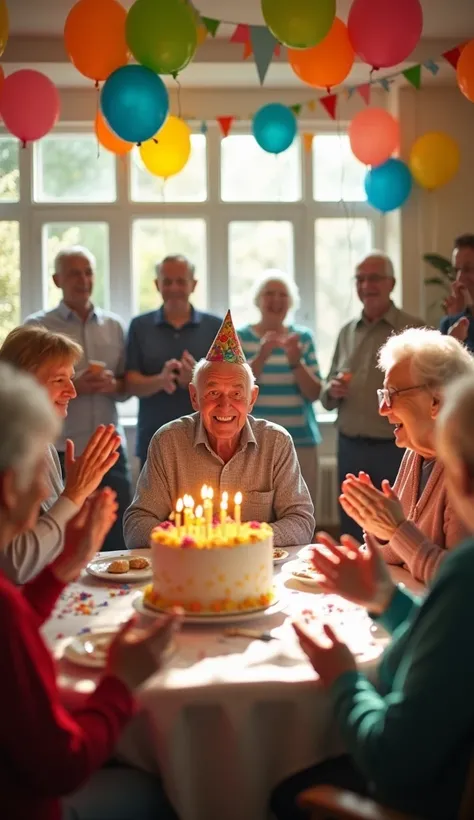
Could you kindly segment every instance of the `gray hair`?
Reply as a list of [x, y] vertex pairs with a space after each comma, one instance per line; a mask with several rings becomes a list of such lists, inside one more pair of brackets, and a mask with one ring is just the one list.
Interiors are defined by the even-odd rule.
[[181, 254], [172, 254], [166, 256], [163, 260], [155, 265], [155, 273], [157, 278], [160, 275], [162, 267], [166, 262], [181, 262], [186, 265], [190, 275], [190, 278], [194, 278], [195, 272], [195, 266], [185, 255]]
[[356, 266], [356, 273], [364, 263], [368, 261], [376, 260], [380, 260], [383, 264], [384, 276], [395, 279], [395, 275], [394, 268], [392, 261], [388, 255], [382, 251], [377, 250], [373, 250], [362, 258]]
[[[212, 364], [212, 362], [210, 362], [206, 359], [202, 357], [195, 365], [193, 371], [191, 383], [193, 386], [197, 387], [198, 382], [200, 374]], [[251, 367], [247, 362], [241, 364], [248, 376], [251, 390], [255, 384], [255, 377]]]
[[264, 271], [254, 284], [252, 291], [252, 300], [254, 305], [258, 308], [261, 295], [267, 284], [271, 282], [277, 282], [283, 285], [287, 290], [289, 298], [289, 304], [291, 313], [295, 313], [300, 306], [300, 296], [299, 289], [293, 278], [286, 273], [276, 268], [274, 269], [268, 269]]
[[54, 262], [54, 270], [55, 274], [61, 274], [62, 264], [65, 260], [73, 257], [80, 256], [86, 259], [94, 272], [96, 265], [96, 259], [93, 253], [85, 247], [81, 245], [73, 245], [59, 251], [56, 256]]
[[406, 359], [410, 360], [413, 377], [418, 382], [425, 384], [435, 392], [440, 392], [453, 379], [460, 376], [469, 376], [474, 377], [474, 360], [470, 353], [455, 339], [450, 336], [441, 334], [438, 330], [430, 329], [426, 328], [409, 328], [396, 335], [392, 335], [380, 349], [378, 356], [378, 366], [385, 373], [396, 364]]
[[32, 479], [40, 455], [47, 445], [53, 442], [60, 431], [60, 423], [49, 400], [47, 393], [31, 376], [24, 372], [16, 370], [8, 364], [1, 362], [0, 367], [0, 474], [13, 469], [23, 489], [27, 488]]
[[470, 477], [474, 479], [474, 376], [463, 376], [454, 380], [447, 388], [444, 396], [444, 400], [437, 419], [437, 432], [447, 431], [449, 441], [458, 456], [467, 467]]

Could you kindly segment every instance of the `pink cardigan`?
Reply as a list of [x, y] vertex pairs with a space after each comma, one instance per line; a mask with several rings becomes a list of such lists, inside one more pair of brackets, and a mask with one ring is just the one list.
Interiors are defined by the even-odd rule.
[[422, 457], [408, 449], [402, 460], [394, 486], [394, 490], [401, 502], [407, 520], [397, 528], [396, 532], [386, 545], [381, 545], [382, 553], [387, 564], [406, 565], [415, 579], [427, 583], [433, 578], [448, 551], [454, 548], [470, 534], [458, 517], [447, 497], [444, 481], [444, 468], [440, 462], [436, 462], [418, 502], [417, 497], [422, 461]]

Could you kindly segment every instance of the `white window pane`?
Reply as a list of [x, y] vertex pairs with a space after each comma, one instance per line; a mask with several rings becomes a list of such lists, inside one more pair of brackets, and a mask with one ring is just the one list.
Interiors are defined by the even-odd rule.
[[1, 261], [0, 270], [0, 345], [9, 332], [20, 323], [20, 263], [19, 240], [19, 223], [15, 221], [0, 221], [0, 257]]
[[300, 142], [297, 138], [286, 151], [276, 156], [261, 149], [252, 135], [234, 135], [221, 140], [221, 197], [223, 201], [291, 202], [301, 200], [301, 169]]
[[133, 269], [136, 295], [135, 302], [139, 313], [155, 309], [162, 303], [155, 286], [155, 265], [168, 255], [181, 254], [187, 257], [195, 266], [198, 283], [192, 298], [195, 307], [205, 309], [207, 305], [207, 255], [206, 224], [204, 219], [140, 219], [133, 222]]
[[0, 137], [0, 202], [14, 202], [19, 200], [19, 141], [15, 139], [4, 137]]
[[109, 226], [105, 223], [77, 223], [58, 222], [43, 225], [43, 276], [47, 276], [47, 310], [55, 307], [62, 297], [61, 291], [54, 285], [52, 278], [54, 271], [54, 260], [59, 251], [74, 245], [81, 245], [88, 249], [96, 257], [96, 265], [93, 298], [94, 304], [103, 308], [107, 308], [109, 304]]
[[315, 135], [313, 142], [313, 191], [314, 199], [318, 201], [365, 201], [364, 179], [367, 171], [367, 167], [357, 160], [351, 152], [348, 135], [329, 134]]
[[237, 221], [229, 223], [229, 275], [230, 307], [232, 311], [234, 322], [237, 327], [245, 325], [258, 319], [258, 311], [251, 303], [251, 291], [255, 281], [267, 268], [278, 268], [293, 276], [293, 224], [287, 221]]
[[318, 357], [323, 375], [327, 375], [340, 328], [361, 309], [356, 293], [354, 280], [355, 266], [372, 247], [372, 225], [369, 220], [361, 218], [350, 219], [338, 218], [321, 218], [316, 220], [315, 227], [316, 308], [316, 336], [318, 348]]
[[69, 135], [48, 135], [35, 145], [34, 162], [34, 199], [39, 202], [111, 202], [116, 200], [115, 158], [113, 154], [100, 147], [94, 134]]
[[138, 148], [134, 148], [131, 155], [131, 197], [133, 201], [148, 202], [199, 202], [207, 200], [207, 141], [205, 135], [193, 134], [191, 138], [191, 155], [184, 169], [179, 173], [166, 180], [155, 176], [148, 171], [143, 164]]

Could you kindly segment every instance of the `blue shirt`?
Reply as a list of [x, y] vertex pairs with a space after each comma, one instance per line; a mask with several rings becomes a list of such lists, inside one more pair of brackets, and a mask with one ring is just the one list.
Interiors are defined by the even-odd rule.
[[[303, 396], [297, 383], [294, 372], [290, 368], [284, 348], [275, 348], [265, 363], [261, 374], [257, 380], [260, 392], [252, 413], [255, 417], [264, 418], [282, 426], [289, 432], [293, 439], [295, 447], [309, 447], [322, 442], [312, 403]], [[312, 333], [307, 328], [291, 325], [288, 329], [289, 333], [297, 333], [302, 347], [302, 361], [319, 379], [320, 376]], [[258, 354], [261, 340], [250, 325], [238, 331], [245, 357], [250, 361]]]
[[[121, 318], [115, 314], [94, 306], [85, 322], [61, 300], [57, 307], [49, 311], [39, 311], [27, 317], [24, 324], [41, 325], [53, 332], [63, 333], [78, 343], [83, 348], [83, 356], [76, 366], [77, 375], [86, 370], [90, 360], [105, 361], [106, 368], [112, 371], [116, 378], [122, 378], [124, 374], [125, 356], [125, 326]], [[62, 433], [56, 444], [57, 450], [64, 453], [67, 437], [74, 442], [77, 456], [82, 453], [90, 437], [100, 424], [115, 424], [122, 438], [122, 444], [125, 448], [125, 439], [124, 434], [118, 423], [117, 400], [125, 400], [127, 395], [82, 394], [70, 402], [67, 416], [64, 422]]]
[[469, 323], [468, 334], [464, 344], [471, 353], [474, 353], [474, 317], [469, 313], [465, 311], [452, 316], [445, 316], [440, 323], [440, 330], [442, 334], [447, 335], [449, 328], [457, 322], [460, 318], [465, 317], [469, 319]]
[[[180, 328], [176, 328], [167, 322], [163, 308], [134, 317], [130, 325], [127, 343], [126, 360], [126, 371], [134, 370], [146, 376], [159, 374], [167, 361], [174, 358], [180, 360], [186, 349], [198, 361], [206, 356], [222, 323], [221, 319], [211, 314], [199, 312], [193, 308], [188, 322]], [[156, 431], [163, 425], [175, 419], [193, 412], [188, 389], [177, 387], [176, 391], [170, 395], [163, 391], [139, 400], [139, 407], [136, 454], [143, 462], [146, 458], [149, 442]]]

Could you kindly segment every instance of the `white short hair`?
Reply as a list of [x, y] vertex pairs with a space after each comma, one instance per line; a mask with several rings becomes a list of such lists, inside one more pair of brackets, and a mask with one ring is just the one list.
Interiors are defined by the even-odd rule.
[[470, 353], [455, 339], [450, 336], [444, 335], [437, 330], [430, 329], [426, 328], [409, 328], [396, 335], [392, 335], [380, 349], [378, 356], [378, 364], [381, 370], [385, 373], [396, 364], [408, 359], [410, 362], [414, 379], [436, 391], [440, 391], [451, 381], [457, 377], [470, 375], [474, 378], [474, 360]]
[[63, 261], [73, 257], [80, 256], [86, 259], [94, 272], [96, 268], [96, 259], [93, 253], [85, 247], [80, 245], [73, 245], [59, 251], [56, 256], [54, 262], [54, 270], [55, 274], [61, 273], [61, 270]]
[[292, 277], [279, 269], [266, 269], [258, 278], [255, 282], [252, 291], [252, 296], [253, 304], [258, 308], [261, 295], [263, 290], [269, 282], [277, 282], [281, 284], [286, 288], [289, 298], [289, 309], [293, 314], [300, 308], [300, 297], [299, 288]]
[[376, 250], [372, 250], [371, 252], [363, 257], [356, 266], [356, 273], [365, 262], [375, 260], [379, 260], [383, 263], [384, 273], [386, 277], [395, 279], [394, 267], [392, 261], [388, 255], [382, 251]]
[[[213, 363], [202, 357], [195, 365], [193, 371], [191, 383], [196, 387], [198, 383], [199, 375]], [[241, 365], [247, 374], [249, 379], [250, 386], [251, 390], [255, 384], [255, 377], [253, 372], [249, 364], [246, 362]]]
[[47, 445], [53, 442], [59, 433], [61, 426], [45, 390], [29, 375], [2, 362], [0, 366], [0, 474], [10, 469], [14, 470], [23, 489], [28, 487], [32, 479], [39, 457]]
[[453, 380], [446, 390], [443, 403], [437, 419], [437, 432], [446, 432], [450, 444], [454, 449], [457, 456], [467, 466], [470, 476], [474, 478], [474, 376], [462, 376]]

